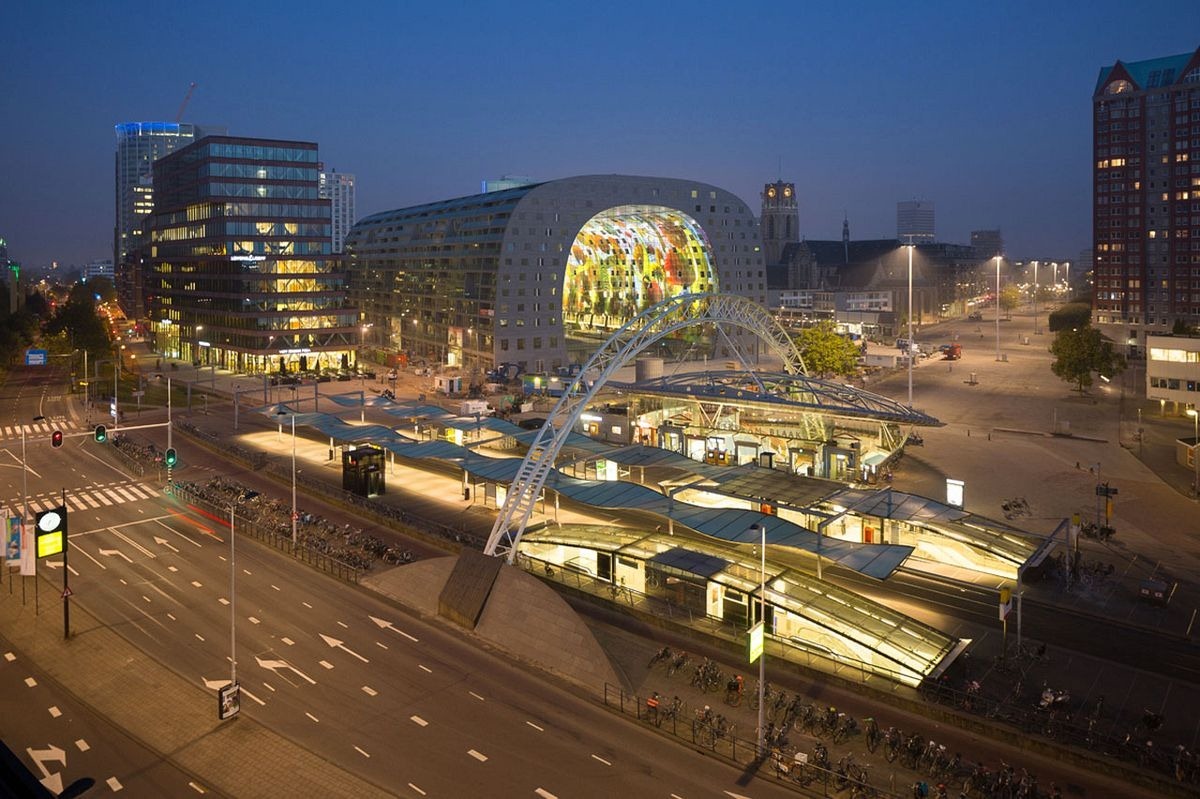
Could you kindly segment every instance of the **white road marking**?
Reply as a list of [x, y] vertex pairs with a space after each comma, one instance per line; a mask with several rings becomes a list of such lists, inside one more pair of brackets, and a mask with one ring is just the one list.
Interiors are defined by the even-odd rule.
[[228, 599], [223, 597], [221, 597], [217, 600], [222, 604], [228, 606], [230, 603]]
[[280, 639], [280, 640], [287, 645], [291, 646], [294, 645], [294, 641], [289, 638], [285, 637], [284, 637]]
[[557, 799], [557, 796], [549, 792], [544, 789], [539, 787], [535, 790], [535, 794], [543, 799]]
[[372, 622], [381, 628], [390, 629], [397, 633], [414, 642], [418, 642], [417, 638], [395, 627], [392, 622], [373, 616], [369, 616]]
[[195, 782], [189, 781], [188, 785], [196, 792], [202, 794], [206, 793], [206, 790], [201, 786]]
[[16, 656], [11, 652], [6, 652], [4, 656], [5, 660], [9, 662], [14, 661]]
[[426, 796], [426, 792], [414, 784], [410, 782], [407, 786], [422, 796]]
[[320, 660], [319, 664], [328, 670], [332, 670], [335, 666], [333, 664], [324, 660]]
[[341, 650], [365, 663], [371, 662], [367, 658], [350, 649], [345, 646], [343, 641], [323, 634], [319, 634], [322, 640], [329, 646]]
[[173, 573], [178, 571], [177, 567], [173, 565], [169, 565], [168, 568], [169, 571], [173, 572]]
[[109, 778], [106, 782], [112, 792], [116, 792], [121, 791], [123, 787], [117, 778], [114, 776]]
[[481, 762], [485, 762], [489, 759], [487, 756], [473, 749], [468, 750], [468, 754], [474, 758]]
[[480, 701], [485, 701], [484, 697], [472, 691], [469, 691], [469, 695], [475, 698]]
[[335, 622], [340, 626], [345, 629], [349, 629], [347, 624], [340, 621]]
[[377, 696], [378, 692], [369, 686], [363, 686], [362, 689], [363, 692], [370, 696]]
[[32, 677], [28, 677], [24, 680], [26, 685], [31, 688], [37, 686], [37, 681]]
[[144, 595], [142, 595], [143, 600], [147, 603], [149, 603], [151, 602], [150, 598]]
[[365, 757], [370, 758], [370, 755], [364, 750], [356, 745], [354, 748], [358, 752]]
[[592, 753], [591, 758], [607, 766], [611, 766], [612, 764], [611, 762]]
[[750, 799], [750, 797], [744, 795], [738, 794], [727, 790], [723, 792], [732, 799]]
[[171, 613], [167, 613], [166, 616], [173, 621], [178, 620]]
[[265, 706], [265, 701], [259, 698], [250, 692], [243, 686], [241, 689], [240, 693], [248, 697], [257, 703], [261, 706]]
[[305, 607], [309, 609], [313, 609], [312, 605], [306, 602], [302, 602], [302, 603]]
[[192, 581], [191, 583], [194, 587], [199, 588], [203, 587], [201, 583], [197, 581]]
[[202, 642], [206, 641], [205, 640], [200, 634], [196, 633], [194, 634], [195, 638], [196, 638]]
[[269, 690], [276, 693], [276, 689], [268, 683], [264, 682], [263, 681], [263, 686]]
[[285, 668], [290, 670], [303, 679], [311, 684], [315, 684], [317, 682], [290, 664], [283, 660], [266, 660], [256, 656], [255, 659], [258, 665], [272, 671], [276, 671], [281, 668]]
[[51, 706], [48, 710], [49, 714], [54, 718], [61, 717], [62, 713], [57, 706]]
[[86, 740], [81, 738], [75, 741], [75, 744], [79, 751], [84, 752], [88, 751], [90, 749], [90, 745], [86, 741]]
[[281, 590], [277, 585], [271, 584], [271, 586], [270, 586], [272, 589], [277, 591], [281, 591]]
[[246, 618], [253, 624], [257, 624], [256, 625], [261, 623], [259, 619], [255, 617], [251, 616]]
[[432, 673], [431, 669], [422, 664], [418, 664], [420, 669], [428, 673]]
[[386, 645], [381, 642], [375, 641], [376, 645], [385, 650], [389, 649]]
[[248, 576], [252, 576], [252, 572], [246, 569], [243, 569], [244, 574]]
[[312, 714], [308, 712], [307, 711], [305, 715], [313, 721], [319, 723], [319, 719]]
[[422, 718], [416, 715], [410, 716], [410, 720], [422, 727], [428, 726], [428, 722]]
[[544, 731], [544, 728], [530, 721], [526, 721], [527, 725], [539, 731]]

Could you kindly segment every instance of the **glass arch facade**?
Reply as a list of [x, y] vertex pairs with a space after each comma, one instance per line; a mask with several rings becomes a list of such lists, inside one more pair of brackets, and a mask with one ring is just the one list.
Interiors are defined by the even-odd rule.
[[563, 296], [563, 325], [567, 337], [586, 332], [610, 333], [644, 310], [665, 299], [685, 293], [715, 292], [719, 289], [708, 238], [698, 223], [685, 213], [659, 206], [620, 206], [606, 210], [589, 219], [573, 240], [566, 263]]

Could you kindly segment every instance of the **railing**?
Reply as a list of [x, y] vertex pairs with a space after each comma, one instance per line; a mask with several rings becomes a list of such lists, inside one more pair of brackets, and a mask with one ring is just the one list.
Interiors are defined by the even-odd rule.
[[822, 796], [829, 797], [857, 786], [868, 795], [898, 799], [900, 795], [842, 775], [830, 768], [819, 766], [810, 761], [802, 764], [792, 758], [792, 753], [768, 748], [760, 751], [757, 741], [739, 737], [732, 731], [721, 732], [712, 721], [705, 721], [686, 701], [676, 706], [661, 696], [653, 697], [659, 704], [652, 707], [651, 697], [629, 692], [605, 682], [603, 696], [605, 706], [653, 727], [660, 731], [733, 764], [760, 770], [758, 776], [795, 787], [807, 787], [809, 792], [820, 790]]

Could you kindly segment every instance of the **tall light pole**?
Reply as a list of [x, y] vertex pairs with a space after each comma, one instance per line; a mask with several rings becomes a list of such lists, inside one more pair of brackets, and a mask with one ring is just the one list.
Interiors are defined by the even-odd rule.
[[914, 346], [912, 318], [913, 314], [913, 253], [914, 245], [910, 233], [908, 247], [907, 294], [908, 338], [908, 405], [911, 410], [913, 406], [913, 365], [914, 355], [913, 350]]
[[1039, 333], [1038, 322], [1037, 303], [1039, 290], [1038, 283], [1038, 268], [1039, 262], [1036, 260], [1033, 261], [1034, 271], [1034, 287], [1033, 304], [1034, 326], [1034, 332], [1036, 336]]
[[[291, 421], [292, 447], [292, 490], [291, 494], [292, 504], [291, 518], [292, 540], [293, 549], [297, 546], [297, 528], [298, 524], [297, 501], [296, 456], [296, 444], [295, 413], [293, 409], [289, 414]], [[279, 411], [276, 415], [281, 416], [285, 415], [285, 411]]]
[[230, 606], [231, 640], [231, 685], [237, 685], [236, 674], [236, 596], [235, 581], [236, 577], [235, 556], [235, 506], [231, 505], [229, 513], [230, 529]]
[[[765, 752], [765, 728], [764, 724], [765, 684], [765, 645], [763, 651], [759, 656], [758, 701], [758, 717], [757, 721], [758, 729], [757, 743], [760, 756]], [[763, 634], [765, 643], [765, 561], [766, 527], [765, 523], [753, 524], [751, 529], [758, 527], [761, 534], [760, 553], [760, 570], [759, 623], [763, 625]]]
[[999, 330], [1000, 312], [1000, 273], [1001, 255], [995, 256], [996, 264], [996, 281], [995, 285], [996, 299], [996, 316], [995, 323], [996, 351], [995, 360], [1000, 362], [1000, 334]]
[[1193, 492], [1200, 498], [1200, 411], [1194, 408], [1186, 409], [1186, 414], [1192, 418], [1194, 423], [1194, 433], [1192, 451], [1195, 477], [1194, 478]]

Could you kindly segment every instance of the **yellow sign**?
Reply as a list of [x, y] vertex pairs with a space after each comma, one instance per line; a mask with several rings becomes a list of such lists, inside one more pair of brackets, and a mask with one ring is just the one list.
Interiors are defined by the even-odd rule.
[[1005, 605], [1009, 603], [1011, 598], [1011, 588], [1006, 587], [1000, 589], [1000, 604]]
[[61, 554], [63, 550], [63, 534], [60, 530], [55, 532], [38, 534], [36, 539], [37, 545], [37, 557], [42, 558], [54, 555]]
[[749, 629], [749, 663], [755, 663], [762, 655], [764, 650], [765, 626], [761, 621]]

